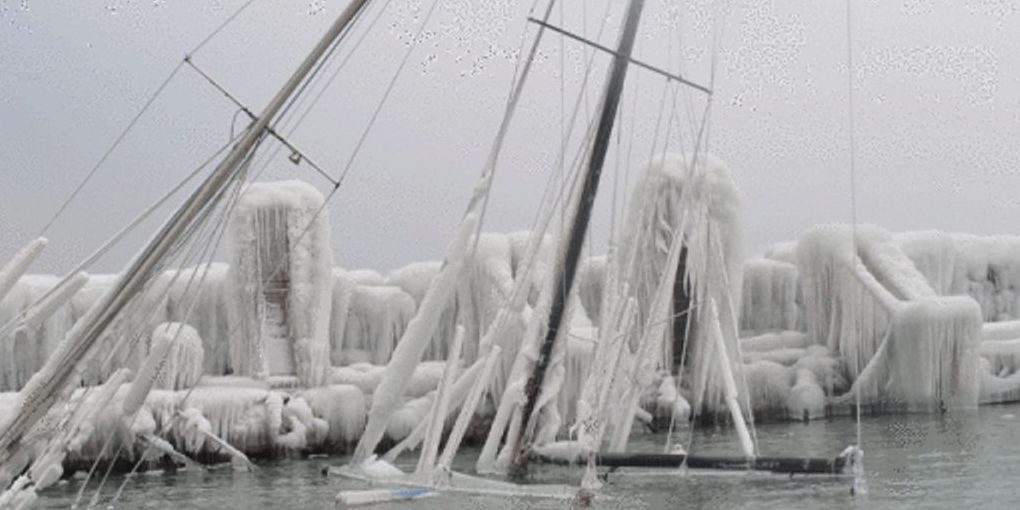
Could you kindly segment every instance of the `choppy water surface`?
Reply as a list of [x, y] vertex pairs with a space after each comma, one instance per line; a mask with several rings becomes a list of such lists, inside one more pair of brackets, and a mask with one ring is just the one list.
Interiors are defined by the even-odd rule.
[[[684, 476], [662, 471], [611, 474], [605, 493], [610, 498], [596, 503], [596, 508], [656, 509], [661, 508], [773, 508], [777, 509], [856, 508], [974, 508], [1018, 508], [1020, 501], [1020, 405], [985, 407], [971, 414], [950, 416], [902, 415], [868, 418], [862, 423], [869, 493], [864, 498], [850, 496], [850, 478], [759, 476]], [[126, 481], [120, 476], [107, 481], [100, 500], [104, 509], [119, 486], [125, 486], [116, 508], [189, 508], [217, 510], [271, 508], [331, 508], [337, 490], [360, 487], [356, 482], [320, 474], [324, 466], [343, 464], [343, 457], [282, 461], [264, 464], [256, 474], [236, 473], [226, 469], [212, 471], [145, 474]], [[849, 418], [805, 424], [768, 424], [756, 428], [762, 455], [792, 455], [833, 456], [855, 440], [855, 422]], [[533, 508], [560, 508], [567, 505], [561, 501], [442, 495], [431, 499], [402, 504], [401, 508], [431, 510]], [[713, 430], [695, 433], [693, 450], [705, 453], [736, 453], [736, 440], [730, 430]], [[74, 480], [43, 493], [41, 508], [69, 508], [82, 484]], [[544, 468], [535, 474], [542, 480], [576, 484], [580, 472], [563, 468]], [[634, 442], [634, 449], [657, 451], [664, 440], [664, 436], [644, 436]], [[466, 450], [457, 461], [465, 471], [472, 463], [478, 451]], [[92, 484], [87, 488], [85, 502], [95, 492]]]

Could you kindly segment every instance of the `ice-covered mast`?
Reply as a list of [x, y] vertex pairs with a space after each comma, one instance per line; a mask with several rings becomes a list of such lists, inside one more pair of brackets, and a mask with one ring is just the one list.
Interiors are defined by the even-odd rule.
[[627, 70], [645, 0], [630, 0], [623, 24], [623, 29], [604, 91], [602, 107], [587, 170], [582, 185], [580, 198], [568, 236], [558, 259], [563, 263], [552, 299], [546, 337], [541, 345], [535, 365], [525, 387], [525, 400], [521, 415], [527, 425], [519, 429], [515, 442], [515, 456], [510, 474], [515, 477], [523, 477], [527, 471], [530, 444], [526, 437], [535, 429], [537, 419], [534, 413], [537, 401], [560, 329], [568, 298], [571, 292], [579, 259], [583, 245], [617, 113], [618, 106], [623, 90]]
[[42, 368], [29, 381], [21, 392], [19, 409], [0, 434], [0, 466], [7, 465], [24, 435], [60, 400], [60, 396], [77, 383], [76, 378], [89, 358], [89, 354], [107, 328], [124, 308], [152, 278], [172, 248], [186, 236], [194, 222], [201, 219], [203, 211], [217, 202], [222, 196], [221, 190], [244, 175], [245, 161], [261, 142], [273, 120], [319, 61], [370, 0], [352, 0], [259, 117], [255, 119], [228, 155], [187, 199], [132, 262], [111, 288], [68, 334]]

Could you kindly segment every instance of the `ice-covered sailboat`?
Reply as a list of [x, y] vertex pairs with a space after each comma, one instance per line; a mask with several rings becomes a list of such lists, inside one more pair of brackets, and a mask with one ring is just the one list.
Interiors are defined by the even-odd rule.
[[[509, 471], [514, 480], [523, 478], [532, 459], [572, 462], [586, 458], [590, 474], [596, 465], [674, 468], [684, 467], [789, 473], [840, 473], [851, 464], [853, 449], [831, 459], [780, 458], [758, 456], [745, 420], [750, 405], [740, 402], [732, 355], [738, 355], [734, 285], [739, 289], [739, 253], [734, 253], [734, 240], [739, 241], [732, 199], [724, 193], [734, 193], [725, 168], [705, 154], [654, 162], [652, 174], [664, 172], [663, 167], [684, 169], [678, 181], [686, 183], [673, 207], [681, 221], [662, 238], [654, 237], [658, 247], [668, 246], [666, 260], [652, 260], [638, 248], [642, 239], [657, 236], [656, 211], [649, 212], [654, 221], [642, 225], [640, 217], [648, 203], [635, 204], [637, 230], [622, 254], [621, 268], [605, 276], [602, 321], [594, 355], [582, 392], [575, 429], [582, 440], [568, 445], [552, 442], [561, 426], [554, 408], [563, 372], [545, 377], [551, 366], [563, 361], [574, 282], [593, 204], [612, 133], [628, 67], [636, 62], [631, 55], [644, 2], [635, 0], [628, 3], [617, 49], [594, 45], [611, 56], [612, 62], [588, 148], [583, 157], [583, 168], [562, 193], [570, 197], [562, 239], [540, 298], [524, 328], [519, 345], [477, 466], [480, 473]], [[744, 456], [735, 458], [691, 456], [679, 453], [652, 455], [599, 452], [609, 418], [608, 399], [623, 399], [613, 418], [611, 449], [624, 452], [641, 395], [660, 361], [685, 356], [684, 344], [662, 344], [668, 330], [672, 330], [673, 293], [679, 289], [684, 293], [695, 288], [686, 308], [676, 315], [692, 314], [682, 327], [684, 337], [696, 329], [687, 325], [698, 322], [693, 358], [697, 391], [715, 402], [700, 405], [710, 409], [722, 401], [737, 429]], [[448, 462], [434, 463], [437, 416], [445, 416], [445, 396], [441, 388], [432, 404], [433, 414], [425, 424], [380, 461], [370, 455], [392, 408], [374, 402], [368, 426], [351, 465], [335, 470], [341, 474], [385, 484], [407, 485], [429, 490], [473, 491], [485, 489], [457, 486]], [[522, 321], [522, 300], [530, 283], [530, 271], [519, 276], [508, 303], [481, 342], [485, 353], [491, 342], [504, 336], [507, 322]], [[429, 331], [417, 333], [417, 352], [397, 350], [389, 366], [395, 382], [419, 358]], [[345, 491], [338, 497], [348, 504], [417, 497], [422, 493], [366, 491]], [[386, 462], [424, 438], [422, 453], [414, 475], [403, 475]], [[515, 104], [543, 29], [581, 39], [548, 23], [551, 1], [544, 20], [532, 20], [541, 28], [508, 104]], [[462, 241], [458, 238], [428, 293], [442, 292], [447, 273], [461, 259]], [[469, 398], [461, 411], [444, 454], [455, 451], [476, 400]], [[664, 264], [664, 279], [649, 279], [641, 272], [642, 264]], [[507, 109], [489, 164], [495, 161], [513, 109]], [[532, 235], [528, 250], [532, 257], [548, 226], [548, 217]], [[438, 313], [423, 306], [415, 320], [435, 319]], [[627, 285], [643, 285], [652, 292], [628, 292]], [[655, 182], [649, 189], [670, 187], [668, 182]], [[690, 82], [651, 68], [673, 81]], [[414, 336], [406, 334], [399, 346], [409, 345]], [[638, 302], [641, 296], [655, 296], [650, 302]], [[383, 395], [388, 400], [401, 390]], [[631, 353], [630, 340], [638, 346]]]
[[[5, 416], [0, 426], [0, 508], [24, 508], [32, 504], [38, 491], [59, 481], [67, 455], [80, 449], [113, 408], [111, 421], [116, 429], [123, 420], [133, 431], [143, 431], [139, 438], [148, 445], [145, 449], [188, 460], [159, 435], [165, 430], [155, 430], [152, 414], [138, 412], [156, 384], [190, 388], [182, 400], [170, 403], [164, 427], [179, 421], [189, 423], [196, 441], [208, 439], [240, 463], [247, 462], [245, 455], [211, 432], [209, 423], [182, 406], [197, 386], [197, 378], [178, 369], [202, 370], [202, 359], [190, 356], [196, 348], [201, 353], [201, 343], [190, 326], [175, 323], [156, 332], [147, 355], [129, 385], [130, 370], [120, 368], [107, 375], [100, 385], [79, 387], [88, 378], [109, 371], [115, 353], [134, 351], [149, 317], [174, 285], [160, 280], [160, 272], [172, 262], [208, 260], [223, 229], [227, 213], [236, 204], [258, 146], [269, 136], [278, 136], [272, 128], [279, 115], [321, 63], [368, 1], [352, 0], [268, 105], [228, 146], [226, 154], [96, 302], [69, 331], [17, 395], [12, 414]], [[24, 313], [10, 323], [15, 331], [43, 319], [83, 284], [77, 269], [56, 285]], [[38, 240], [22, 251], [0, 276], [0, 298], [10, 288], [45, 243]], [[201, 287], [210, 268], [208, 261], [202, 270], [191, 271], [186, 288], [193, 297], [186, 302], [187, 316], [197, 305]], [[322, 355], [311, 347], [305, 358]], [[320, 373], [301, 374], [307, 378], [323, 377]], [[106, 452], [113, 431], [101, 449]], [[190, 54], [181, 64], [190, 63]]]

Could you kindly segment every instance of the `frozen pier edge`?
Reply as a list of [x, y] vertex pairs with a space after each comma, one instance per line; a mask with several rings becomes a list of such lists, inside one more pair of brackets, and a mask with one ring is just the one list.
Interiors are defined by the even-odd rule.
[[[852, 412], [858, 394], [866, 412], [954, 410], [1020, 399], [1020, 237], [983, 237], [935, 232], [890, 233], [876, 226], [820, 226], [805, 233], [796, 242], [773, 246], [762, 257], [742, 259], [738, 195], [723, 164], [710, 159], [706, 175], [687, 183], [679, 171], [684, 162], [666, 157], [654, 161], [631, 202], [655, 207], [635, 207], [621, 236], [641, 265], [661, 267], [685, 185], [702, 204], [705, 222], [687, 225], [682, 263], [707, 275], [710, 261], [719, 258], [730, 280], [706, 277], [680, 294], [693, 303], [693, 323], [707, 323], [698, 300], [736, 307], [740, 318], [721, 327], [739, 329], [742, 381], [758, 419], [809, 419]], [[70, 443], [70, 467], [111, 456], [119, 447], [102, 447], [109, 430], [130, 458], [143, 454], [143, 438], [162, 437], [176, 450], [201, 459], [228, 459], [232, 454], [215, 437], [248, 455], [269, 456], [293, 452], [348, 451], [362, 435], [374, 392], [390, 358], [441, 263], [418, 262], [386, 274], [334, 267], [327, 215], [316, 215], [323, 197], [307, 184], [292, 181], [250, 185], [230, 216], [228, 262], [166, 272], [151, 287], [150, 335], [131, 351], [111, 353], [110, 369], [82, 375], [86, 386], [113, 382], [112, 399]], [[464, 338], [447, 416], [456, 416], [482, 361], [481, 343], [527, 263], [528, 233], [482, 233], [431, 338], [385, 431], [386, 443], [415, 447], [457, 332], [462, 327]], [[80, 275], [63, 297], [0, 337], [0, 416], [8, 416], [17, 404], [17, 393], [75, 323], [114, 281], [114, 275]], [[608, 323], [603, 294], [611, 261], [600, 255], [582, 262], [571, 307], [562, 378], [555, 403], [556, 428], [547, 434], [562, 436], [573, 422], [594, 359], [600, 326]], [[637, 418], [651, 425], [674, 416], [685, 422], [693, 404], [706, 416], [727, 419], [716, 375], [694, 371], [705, 396], [695, 400], [685, 385], [678, 392], [673, 379], [676, 324], [670, 325], [648, 359], [655, 368], [643, 383]], [[56, 276], [23, 274], [25, 264], [14, 264], [0, 279], [11, 283], [0, 304], [0, 324], [10, 323], [58, 283]], [[512, 343], [505, 340], [490, 383], [484, 388], [476, 419], [492, 418], [509, 385], [523, 325]], [[539, 248], [524, 316], [538, 306], [554, 242], [547, 238]], [[649, 312], [659, 273], [629, 279], [639, 322]], [[197, 307], [184, 306], [189, 283], [195, 274], [205, 278]], [[132, 386], [142, 380], [154, 388], [142, 402], [132, 400]], [[71, 404], [99, 398], [78, 389]], [[709, 231], [722, 238], [714, 244], [697, 244]], [[480, 428], [468, 429], [468, 439], [481, 440]], [[151, 355], [160, 363], [145, 365]]]

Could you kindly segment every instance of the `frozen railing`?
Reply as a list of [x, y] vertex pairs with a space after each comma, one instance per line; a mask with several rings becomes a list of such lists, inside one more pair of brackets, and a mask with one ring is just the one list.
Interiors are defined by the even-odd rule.
[[842, 225], [817, 228], [804, 236], [798, 246], [798, 257], [804, 294], [806, 321], [809, 336], [842, 356], [848, 378], [854, 382], [849, 392], [830, 401], [835, 405], [853, 404], [859, 399], [862, 404], [886, 409], [927, 410], [976, 406], [978, 401], [977, 348], [980, 339], [982, 319], [980, 308], [974, 300], [963, 296], [938, 297], [910, 261], [895, 245], [888, 233], [875, 227], [859, 227], [856, 231]]

